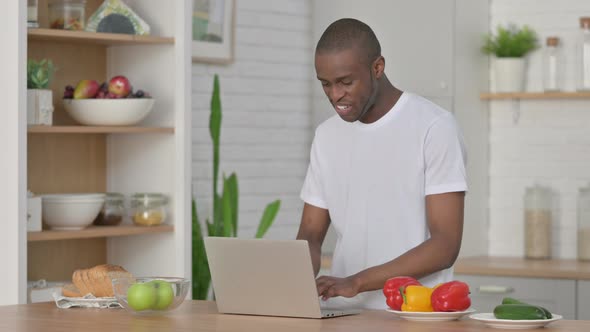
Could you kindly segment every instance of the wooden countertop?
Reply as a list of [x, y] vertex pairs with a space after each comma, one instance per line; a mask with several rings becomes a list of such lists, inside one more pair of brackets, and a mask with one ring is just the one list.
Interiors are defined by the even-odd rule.
[[460, 274], [498, 276], [525, 277], [546, 278], [581, 280], [590, 280], [590, 262], [586, 262], [570, 259], [562, 259], [534, 260], [521, 258], [503, 257], [493, 257], [481, 256], [479, 257], [473, 257], [459, 258], [454, 265], [454, 274]]
[[[491, 331], [481, 323], [468, 319], [457, 321], [432, 323], [428, 322], [411, 322], [398, 319], [386, 311], [365, 311], [358, 315], [326, 319], [308, 319], [218, 314], [214, 302], [198, 301], [186, 301], [181, 307], [165, 315], [157, 316], [147, 316], [133, 315], [122, 309], [58, 309], [53, 302], [21, 305], [0, 306], [0, 331], [22, 332], [27, 331], [44, 331], [48, 332], [61, 331], [72, 332], [77, 331], [94, 332], [117, 331], [147, 332], [176, 331], [221, 331], [225, 332], [238, 331], [279, 331], [283, 332], [298, 331], [338, 331], [342, 332], [353, 331], [369, 331], [456, 332]], [[550, 324], [544, 331], [583, 332], [590, 331], [590, 321], [561, 320]], [[539, 332], [539, 329], [519, 331]]]

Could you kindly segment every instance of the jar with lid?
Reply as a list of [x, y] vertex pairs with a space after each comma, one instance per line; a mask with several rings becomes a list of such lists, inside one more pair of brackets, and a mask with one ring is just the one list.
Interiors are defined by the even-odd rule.
[[105, 202], [101, 210], [96, 218], [93, 223], [94, 225], [103, 226], [115, 226], [121, 223], [125, 214], [124, 195], [119, 193], [107, 193], [105, 197]]
[[546, 259], [551, 257], [552, 229], [552, 214], [551, 210], [552, 202], [552, 194], [550, 189], [537, 185], [526, 189], [524, 200], [525, 206], [524, 224], [525, 236], [525, 258]]
[[38, 0], [27, 0], [27, 27], [32, 28], [37, 28], [39, 27], [38, 20]]
[[49, 3], [49, 24], [51, 29], [79, 30], [83, 30], [85, 27], [85, 8], [86, 0], [55, 0]]
[[579, 260], [590, 261], [590, 185], [579, 189], [577, 203], [577, 217], [578, 221], [577, 252]]
[[143, 226], [153, 226], [162, 224], [166, 219], [166, 209], [168, 201], [167, 197], [165, 195], [158, 193], [137, 193], [132, 195], [131, 199], [132, 217], [134, 223]]
[[546, 40], [546, 46], [544, 50], [543, 65], [543, 75], [544, 91], [557, 91], [561, 90], [561, 70], [562, 72], [561, 56], [559, 46], [559, 37], [548, 37]]
[[577, 47], [577, 57], [578, 69], [576, 70], [578, 74], [578, 80], [577, 89], [581, 91], [586, 91], [590, 90], [590, 17], [580, 17], [580, 30], [578, 38]]

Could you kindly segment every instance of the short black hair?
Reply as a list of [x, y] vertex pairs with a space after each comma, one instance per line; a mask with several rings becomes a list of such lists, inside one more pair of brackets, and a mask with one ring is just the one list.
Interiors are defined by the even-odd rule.
[[327, 51], [338, 51], [355, 48], [365, 52], [366, 57], [369, 64], [381, 55], [381, 46], [376, 36], [371, 28], [366, 24], [356, 19], [350, 18], [342, 18], [329, 25], [320, 38], [316, 47], [316, 54]]

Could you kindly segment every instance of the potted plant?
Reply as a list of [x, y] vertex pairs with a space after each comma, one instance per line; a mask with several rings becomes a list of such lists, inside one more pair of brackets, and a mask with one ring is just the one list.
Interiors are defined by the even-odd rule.
[[[227, 177], [223, 174], [221, 181], [222, 187], [219, 193], [218, 188], [219, 164], [219, 154], [222, 112], [220, 96], [220, 87], [217, 73], [214, 77], [214, 83], [211, 101], [211, 107], [209, 129], [213, 147], [213, 168], [212, 197], [213, 207], [211, 219], [206, 218], [204, 225], [205, 233], [201, 229], [201, 222], [197, 212], [197, 202], [192, 199], [192, 293], [193, 299], [206, 299], [212, 297], [210, 286], [211, 277], [204, 246], [203, 236], [236, 237], [238, 228], [238, 203], [239, 199], [238, 180], [236, 173], [232, 173]], [[266, 205], [259, 223], [255, 237], [262, 238], [273, 223], [280, 208], [281, 200], [276, 200]]]
[[52, 90], [48, 89], [50, 83], [55, 70], [55, 68], [51, 60], [45, 59], [38, 61], [30, 58], [27, 63], [27, 123], [35, 125], [52, 125], [52, 114], [54, 109], [52, 99]]
[[524, 90], [525, 84], [526, 62], [526, 55], [538, 48], [538, 41], [536, 33], [525, 24], [521, 29], [512, 23], [506, 27], [498, 26], [496, 35], [488, 34], [485, 38], [484, 46], [482, 48], [483, 53], [495, 56], [494, 69], [496, 92], [519, 92]]

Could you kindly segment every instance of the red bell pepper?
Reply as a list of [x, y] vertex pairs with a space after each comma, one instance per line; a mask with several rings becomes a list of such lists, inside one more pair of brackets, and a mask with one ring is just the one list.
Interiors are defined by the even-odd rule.
[[435, 288], [431, 296], [431, 300], [434, 311], [441, 312], [448, 312], [463, 311], [469, 308], [471, 304], [469, 287], [466, 283], [459, 281], [450, 281], [442, 284]]
[[400, 311], [401, 307], [404, 302], [402, 292], [400, 288], [404, 287], [411, 285], [421, 285], [419, 281], [412, 277], [404, 276], [399, 276], [388, 279], [385, 283], [383, 289], [383, 294], [385, 295], [387, 304], [392, 310]]

